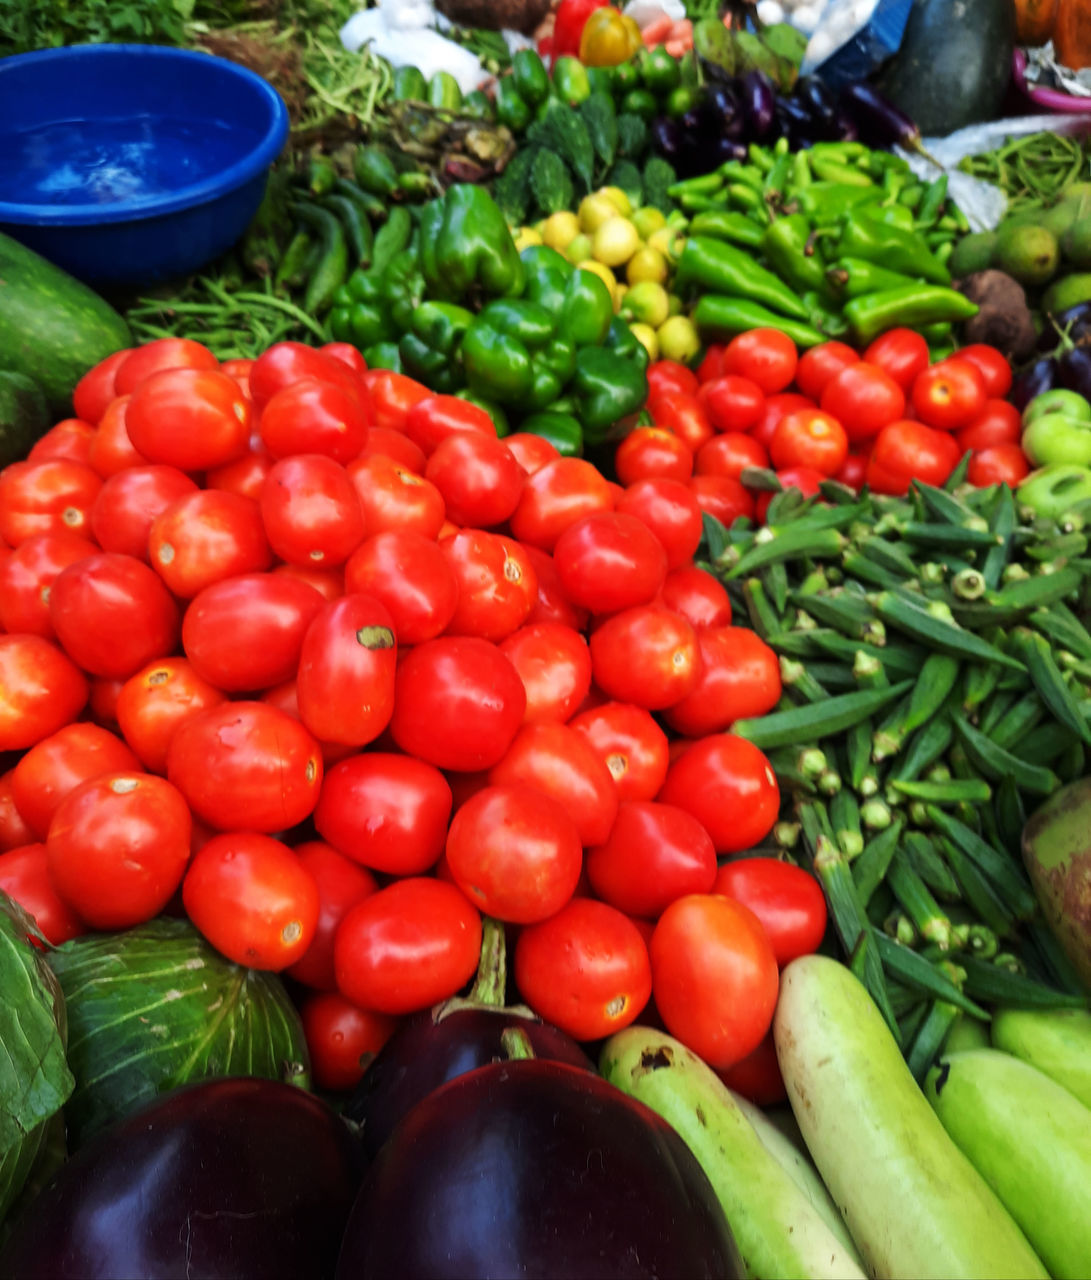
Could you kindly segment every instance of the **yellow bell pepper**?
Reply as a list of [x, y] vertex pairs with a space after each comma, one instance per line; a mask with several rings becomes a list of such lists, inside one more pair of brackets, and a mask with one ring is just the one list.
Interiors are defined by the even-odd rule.
[[618, 65], [629, 60], [642, 48], [642, 34], [635, 20], [608, 6], [593, 11], [587, 19], [580, 39], [579, 58], [587, 66], [597, 67]]

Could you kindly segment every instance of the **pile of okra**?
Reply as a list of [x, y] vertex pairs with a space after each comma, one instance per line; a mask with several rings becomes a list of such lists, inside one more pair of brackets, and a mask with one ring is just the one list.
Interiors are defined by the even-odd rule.
[[[1061, 785], [1084, 774], [1091, 740], [1091, 634], [1082, 619], [1091, 573], [1089, 538], [1078, 512], [1058, 524], [1021, 511], [1010, 487], [965, 487], [960, 469], [942, 489], [914, 483], [905, 499], [859, 494], [831, 481], [807, 501], [795, 489], [775, 494], [762, 530], [737, 521], [730, 530], [706, 518], [706, 565], [726, 583], [736, 608], [779, 656], [784, 694], [770, 715], [736, 722], [732, 730], [766, 751], [779, 778], [784, 803], [775, 834], [776, 852], [814, 870], [825, 890], [834, 927], [851, 966], [883, 1011], [915, 1074], [922, 1075], [960, 1015], [988, 1019], [990, 1006], [1080, 1007], [1087, 998], [1042, 918], [1021, 857], [1021, 834], [1028, 814]], [[769, 473], [748, 472], [747, 482], [779, 488]]]

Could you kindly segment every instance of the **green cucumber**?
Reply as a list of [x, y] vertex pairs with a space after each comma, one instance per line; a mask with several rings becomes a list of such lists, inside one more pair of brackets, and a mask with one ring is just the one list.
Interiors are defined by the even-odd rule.
[[44, 393], [50, 411], [56, 418], [72, 415], [71, 395], [77, 382], [92, 367], [116, 351], [132, 344], [131, 334], [123, 318], [98, 294], [15, 240], [0, 233], [0, 369], [22, 373], [37, 383]]
[[1091, 1252], [1091, 1216], [1088, 1212], [1088, 1190], [1091, 1186], [1091, 1112], [1065, 1088], [1022, 1060], [995, 1049], [980, 1049], [949, 1055], [928, 1074], [925, 1085], [927, 1096], [947, 1131], [1008, 1208], [1056, 1280], [1077, 1280], [1087, 1276]]
[[1086, 1106], [1091, 1108], [1091, 1012], [1078, 1009], [1061, 1009], [1045, 1010], [1012, 1008], [998, 1010], [992, 1019], [991, 1033], [992, 1045], [1030, 1064], [1067, 1089]]
[[22, 373], [0, 370], [0, 467], [25, 458], [30, 448], [53, 424], [43, 392], [33, 380]]
[[793, 1110], [814, 1162], [840, 1210], [871, 1274], [885, 1277], [1046, 1278], [1046, 1270], [998, 1198], [950, 1138], [914, 1080], [887, 1025], [864, 987], [845, 966], [827, 957], [812, 954], [793, 961], [784, 969], [773, 1029], [778, 1059]]
[[598, 1070], [609, 1082], [658, 1113], [678, 1132], [701, 1164], [723, 1208], [749, 1275], [768, 1280], [804, 1280], [808, 1277], [863, 1277], [863, 1273], [791, 1176], [767, 1148], [720, 1079], [700, 1058], [666, 1033], [634, 1025], [614, 1035], [603, 1047]]

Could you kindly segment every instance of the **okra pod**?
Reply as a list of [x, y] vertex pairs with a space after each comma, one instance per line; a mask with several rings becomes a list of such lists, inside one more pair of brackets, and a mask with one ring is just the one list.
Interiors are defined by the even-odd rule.
[[768, 642], [785, 628], [785, 623], [769, 598], [762, 580], [757, 577], [747, 578], [743, 586], [743, 594], [747, 612], [753, 628], [762, 639]]
[[887, 688], [860, 691], [831, 698], [819, 703], [798, 707], [786, 712], [774, 712], [759, 718], [738, 720], [733, 727], [733, 733], [746, 738], [761, 749], [823, 738], [842, 732], [861, 720], [871, 716], [905, 693], [912, 685], [913, 681], [907, 680]]
[[913, 780], [947, 750], [953, 740], [954, 727], [949, 715], [944, 711], [913, 734], [891, 777], [903, 780]]
[[933, 841], [921, 831], [907, 831], [903, 837], [902, 846], [906, 859], [933, 893], [946, 902], [958, 902], [961, 898], [958, 884]]
[[976, 998], [993, 1004], [1031, 1008], [1087, 1008], [1087, 996], [1058, 991], [996, 962], [983, 961], [966, 955], [961, 962], [966, 974], [965, 991]]
[[954, 841], [941, 836], [938, 843], [959, 886], [963, 898], [979, 919], [998, 935], [1007, 936], [1012, 932], [1013, 924], [1011, 916], [997, 893], [979, 870]]
[[924, 994], [948, 1000], [962, 1010], [972, 1016], [987, 1020], [988, 1012], [962, 991], [935, 964], [880, 932], [876, 937], [877, 950], [882, 960], [884, 970], [893, 978], [904, 985], [912, 987]]
[[907, 797], [939, 805], [963, 803], [984, 803], [991, 799], [992, 791], [988, 783], [981, 779], [953, 779], [943, 782], [891, 779], [890, 787]]
[[830, 800], [829, 811], [836, 841], [846, 858], [853, 860], [861, 854], [864, 846], [859, 804], [852, 788], [843, 786]]
[[928, 814], [935, 827], [967, 856], [987, 878], [1003, 902], [1019, 919], [1030, 919], [1037, 911], [1037, 900], [1020, 866], [1004, 852], [990, 845], [965, 824], [936, 806], [928, 805]]
[[942, 1052], [948, 1036], [961, 1014], [957, 1006], [948, 1001], [936, 999], [927, 1008], [927, 1014], [921, 1021], [915, 1034], [907, 1040], [906, 1063], [914, 1077], [921, 1083], [929, 1069]]
[[[993, 744], [1004, 751], [1024, 740], [1026, 736], [1041, 720], [1045, 714], [1045, 707], [1037, 692], [1032, 690], [1015, 699], [996, 722], [987, 729], [987, 734]], [[985, 731], [985, 721], [983, 717], [982, 730]]]
[[763, 541], [756, 540], [749, 550], [743, 553], [724, 575], [729, 579], [743, 577], [779, 560], [795, 559], [804, 556], [833, 556], [839, 553], [844, 545], [844, 538], [835, 528], [813, 528], [802, 525], [796, 527], [788, 526], [776, 536]]
[[[972, 765], [989, 779], [999, 781], [1006, 776], [1012, 776], [1021, 789], [1036, 795], [1047, 796], [1061, 785], [1055, 773], [1041, 765], [1031, 764], [1029, 760], [1007, 751], [973, 726], [961, 714], [954, 714], [953, 721], [967, 757]], [[1043, 758], [1043, 756], [1026, 750], [1028, 758]]]
[[898, 816], [891, 825], [871, 838], [852, 865], [852, 873], [859, 900], [866, 909], [877, 889], [884, 882], [888, 869], [897, 849], [904, 827], [904, 820]]
[[894, 895], [922, 937], [945, 951], [950, 949], [952, 942], [951, 923], [941, 909], [922, 879], [910, 863], [903, 850], [899, 848], [896, 852], [887, 874], [887, 881]]
[[1062, 603], [1055, 603], [1048, 608], [1036, 608], [1028, 620], [1036, 629], [1053, 642], [1074, 653], [1082, 659], [1091, 660], [1091, 634], [1076, 615]]
[[1049, 711], [1086, 743], [1091, 744], [1091, 730], [1077, 700], [1070, 691], [1053, 659], [1048, 642], [1043, 636], [1026, 628], [1017, 628], [1014, 634], [1015, 642], [1024, 659], [1033, 684]]
[[875, 608], [879, 615], [894, 627], [936, 649], [958, 656], [1000, 664], [1018, 670], [1023, 669], [1020, 663], [957, 624], [951, 615], [950, 608], [938, 601], [929, 602], [924, 607], [891, 592], [881, 592], [875, 599]]

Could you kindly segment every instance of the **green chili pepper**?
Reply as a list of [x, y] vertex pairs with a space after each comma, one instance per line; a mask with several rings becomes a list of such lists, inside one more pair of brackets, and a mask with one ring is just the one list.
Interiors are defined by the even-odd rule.
[[719, 168], [717, 172], [731, 184], [742, 184], [750, 187], [760, 194], [762, 186], [762, 180], [764, 171], [752, 165], [745, 165], [737, 160], [730, 160], [723, 163]]
[[719, 209], [714, 211], [702, 212], [693, 218], [689, 225], [689, 235], [694, 236], [709, 236], [750, 248], [756, 248], [761, 244], [763, 237], [763, 229], [757, 222], [743, 213]]
[[792, 160], [790, 155], [785, 153], [778, 155], [772, 167], [766, 175], [763, 184], [763, 192], [767, 195], [784, 193], [791, 170]]
[[376, 196], [390, 197], [397, 187], [398, 173], [389, 155], [382, 149], [376, 146], [364, 146], [356, 151], [353, 162], [353, 170], [357, 182], [362, 189]]
[[711, 292], [738, 296], [764, 305], [787, 316], [803, 320], [807, 318], [806, 308], [789, 286], [772, 273], [757, 265], [750, 255], [730, 244], [704, 237], [691, 237], [687, 241], [677, 266], [676, 287], [683, 288], [692, 282]]
[[427, 82], [423, 74], [416, 66], [406, 65], [395, 69], [393, 84], [393, 95], [396, 100], [401, 101], [412, 100], [422, 102], [427, 101]]
[[889, 269], [942, 285], [950, 284], [950, 274], [944, 266], [936, 260], [922, 237], [917, 233], [883, 223], [862, 210], [854, 210], [846, 219], [837, 244], [838, 254], [843, 257], [854, 257], [872, 261]]
[[677, 199], [686, 194], [708, 194], [718, 191], [724, 184], [723, 175], [716, 171], [692, 177], [675, 183], [668, 187], [667, 193], [672, 199]]
[[840, 298], [849, 299], [876, 292], [905, 287], [916, 283], [911, 277], [892, 271], [864, 259], [846, 257], [838, 259], [827, 274], [827, 279]]
[[900, 327], [916, 328], [941, 322], [967, 319], [977, 314], [979, 308], [964, 295], [952, 289], [924, 284], [911, 284], [900, 288], [889, 289], [855, 298], [845, 305], [844, 313], [858, 342], [866, 345], [889, 328]]
[[324, 197], [323, 204], [327, 207], [339, 218], [351, 249], [353, 267], [361, 266], [366, 267], [370, 264], [373, 241], [371, 226], [369, 220], [361, 214], [359, 207], [348, 196], [336, 193], [332, 193]]
[[803, 214], [793, 214], [775, 219], [766, 230], [761, 241], [761, 252], [766, 261], [782, 280], [801, 294], [813, 292], [823, 301], [832, 304], [835, 298], [826, 278], [825, 262], [812, 237], [812, 226]]
[[300, 204], [295, 210], [301, 221], [317, 233], [321, 249], [320, 257], [310, 276], [303, 301], [303, 309], [314, 316], [322, 315], [329, 309], [335, 292], [346, 281], [348, 274], [348, 249], [345, 234], [339, 221], [329, 210], [314, 205]]
[[918, 224], [923, 227], [930, 226], [938, 221], [947, 194], [948, 178], [945, 172], [926, 187], [916, 214]]
[[867, 173], [827, 156], [812, 157], [811, 166], [817, 179], [849, 186], [874, 189], [875, 185]]
[[715, 340], [756, 328], [775, 328], [783, 332], [800, 347], [812, 347], [826, 341], [826, 335], [809, 325], [776, 314], [758, 303], [745, 298], [720, 296], [705, 293], [699, 300], [693, 315], [693, 320], [702, 335]]
[[881, 193], [881, 189], [873, 186], [866, 188], [844, 184], [817, 181], [798, 192], [795, 197], [800, 209], [817, 225], [824, 225], [834, 222], [847, 211], [859, 205], [873, 203]]
[[912, 232], [916, 227], [916, 222], [913, 212], [903, 205], [896, 203], [877, 206], [873, 209], [869, 210], [869, 214], [878, 222]]

